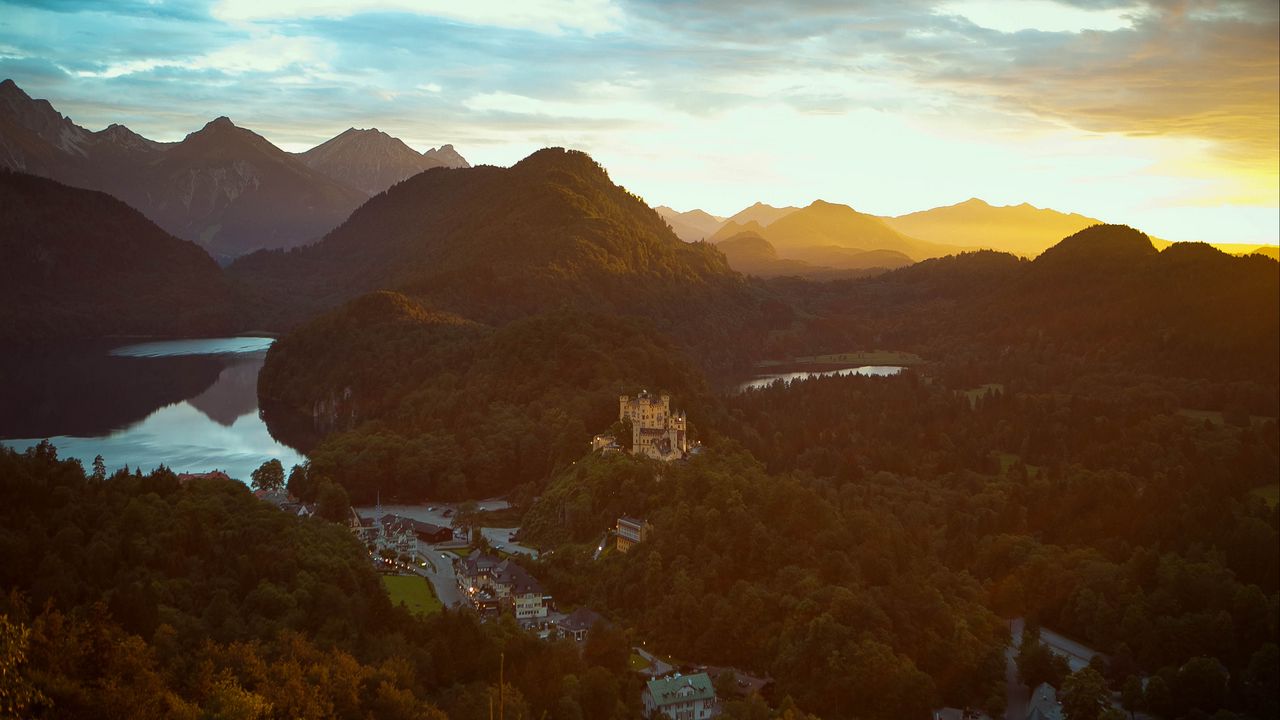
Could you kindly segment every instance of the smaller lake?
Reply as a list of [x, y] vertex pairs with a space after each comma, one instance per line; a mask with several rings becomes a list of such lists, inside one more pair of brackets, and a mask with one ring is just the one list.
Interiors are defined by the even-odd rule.
[[259, 336], [146, 342], [111, 348], [99, 346], [50, 349], [43, 352], [0, 356], [0, 442], [21, 451], [47, 438], [57, 447], [59, 458], [77, 457], [88, 470], [95, 456], [101, 454], [110, 473], [123, 466], [149, 471], [162, 464], [177, 472], [205, 472], [217, 469], [247, 483], [253, 470], [268, 459], [279, 459], [287, 469], [306, 460], [303, 455], [272, 437], [257, 408], [257, 377], [273, 339]]
[[848, 376], [855, 375], [873, 377], [884, 377], [896, 375], [905, 368], [901, 366], [860, 366], [826, 371], [805, 371], [775, 374], [761, 375], [737, 386], [737, 392], [743, 392], [748, 390], [765, 388], [776, 382], [787, 384], [817, 377]]

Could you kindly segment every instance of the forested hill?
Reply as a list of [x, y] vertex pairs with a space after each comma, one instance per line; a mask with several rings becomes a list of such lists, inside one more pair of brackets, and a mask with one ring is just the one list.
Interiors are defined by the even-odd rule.
[[104, 193], [80, 189], [30, 175], [0, 169], [0, 338], [34, 341], [93, 338], [111, 335], [190, 335], [226, 332], [231, 329], [230, 296], [222, 273], [209, 255], [195, 244], [169, 235], [126, 204]]
[[645, 318], [684, 342], [711, 347], [741, 340], [741, 331], [754, 315], [757, 303], [747, 282], [729, 268], [722, 254], [706, 244], [680, 242], [658, 214], [635, 196], [611, 182], [605, 170], [584, 153], [553, 148], [538, 151], [510, 168], [485, 167], [426, 171], [371, 199], [317, 245], [288, 252], [259, 252], [235, 262], [229, 273], [243, 288], [251, 323], [282, 329], [360, 294], [381, 289], [396, 290], [477, 321], [495, 325], [562, 306]]
[[680, 350], [642, 321], [567, 310], [523, 318], [496, 329], [423, 308], [400, 294], [380, 292], [357, 299], [305, 325], [276, 343], [270, 350], [259, 380], [259, 396], [268, 420], [308, 424], [326, 437], [309, 452], [312, 471], [343, 483], [356, 501], [371, 501], [380, 489], [383, 498], [413, 499], [482, 497], [541, 481], [557, 466], [567, 465], [583, 456], [588, 440], [617, 419], [617, 395], [646, 388], [671, 392], [682, 406], [706, 418], [707, 395], [701, 375]]
[[1264, 256], [1233, 257], [1201, 243], [1180, 243], [1157, 252], [1146, 235], [1127, 226], [1097, 225], [1066, 238], [1031, 262], [987, 250], [931, 260], [866, 280], [823, 284], [772, 280], [770, 287], [794, 306], [799, 314], [816, 318], [799, 331], [778, 336], [766, 353], [807, 355], [867, 346], [892, 347], [944, 361], [950, 369], [985, 366], [972, 378], [979, 383], [990, 381], [983, 373], [1000, 364], [1002, 372], [1046, 376], [1044, 368], [1078, 364], [1097, 369], [1149, 372], [1170, 376], [1254, 381], [1273, 387], [1280, 370], [1280, 265]]

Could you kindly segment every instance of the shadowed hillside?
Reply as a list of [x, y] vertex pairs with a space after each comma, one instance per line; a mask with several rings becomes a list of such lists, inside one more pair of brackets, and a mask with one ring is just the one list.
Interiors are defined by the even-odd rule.
[[172, 237], [130, 207], [104, 193], [74, 188], [43, 178], [0, 170], [0, 337], [25, 340], [82, 339], [116, 335], [154, 335], [187, 336], [227, 332], [230, 328], [230, 296], [221, 272], [207, 253], [195, 244]]

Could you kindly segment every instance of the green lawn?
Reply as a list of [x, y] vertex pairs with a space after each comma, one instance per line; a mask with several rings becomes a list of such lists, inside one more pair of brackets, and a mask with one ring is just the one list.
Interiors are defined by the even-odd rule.
[[631, 670], [639, 672], [647, 669], [650, 667], [650, 663], [637, 653], [632, 653], [629, 660], [629, 665]]
[[440, 611], [443, 606], [436, 596], [428, 581], [424, 578], [416, 575], [399, 576], [383, 575], [382, 579], [393, 604], [405, 604], [410, 611], [422, 615], [429, 615]]
[[1275, 508], [1280, 502], [1280, 482], [1254, 488], [1249, 494], [1262, 498], [1267, 504], [1269, 508]]
[[453, 548], [447, 551], [448, 552], [458, 556], [458, 557], [463, 558], [469, 555], [474, 549], [470, 547], [464, 547], [462, 548]]

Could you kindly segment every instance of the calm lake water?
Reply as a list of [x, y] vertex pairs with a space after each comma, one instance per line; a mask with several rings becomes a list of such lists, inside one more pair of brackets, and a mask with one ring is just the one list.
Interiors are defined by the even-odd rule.
[[827, 371], [809, 372], [795, 372], [761, 375], [738, 385], [737, 391], [741, 392], [752, 389], [764, 388], [776, 382], [790, 383], [816, 377], [843, 376], [855, 375], [880, 377], [896, 375], [901, 372], [904, 368], [900, 366], [860, 366]]
[[301, 454], [273, 438], [258, 412], [256, 382], [272, 339], [255, 337], [158, 341], [112, 347], [79, 347], [0, 357], [0, 443], [22, 450], [46, 438], [57, 446], [60, 457], [78, 457], [88, 469], [96, 455], [102, 454], [109, 472], [126, 465], [146, 471], [163, 464], [178, 472], [203, 472], [218, 469], [247, 482], [251, 472], [267, 459], [277, 458], [288, 468], [305, 460]]

